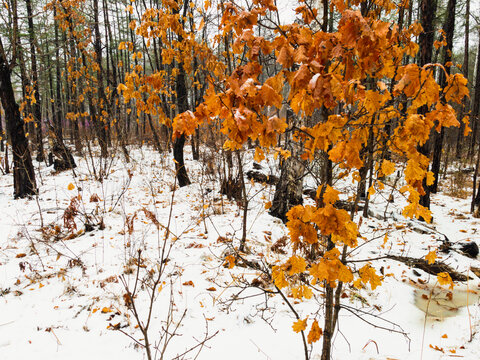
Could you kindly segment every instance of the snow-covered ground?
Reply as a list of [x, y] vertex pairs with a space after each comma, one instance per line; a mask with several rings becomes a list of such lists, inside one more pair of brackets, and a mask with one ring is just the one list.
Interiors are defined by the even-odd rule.
[[[147, 325], [152, 282], [158, 279], [148, 332], [153, 357], [167, 359], [304, 359], [301, 336], [291, 329], [295, 318], [284, 299], [247, 285], [259, 282], [259, 273], [252, 268], [239, 266], [228, 269], [224, 259], [239, 242], [242, 232], [242, 211], [237, 204], [221, 196], [211, 168], [187, 159], [187, 167], [194, 184], [176, 189], [171, 157], [145, 148], [131, 150], [132, 161], [128, 164], [117, 155], [107, 167], [108, 177], [100, 183], [94, 179], [91, 160], [77, 159], [78, 169], [57, 174], [43, 166], [37, 169], [39, 198], [12, 200], [12, 175], [0, 175], [0, 359], [144, 359], [144, 336], [139, 328]], [[346, 288], [342, 297], [349, 310], [342, 310], [334, 340], [333, 359], [439, 359], [457, 357], [476, 360], [480, 351], [480, 310], [476, 291], [480, 285], [480, 279], [467, 269], [471, 266], [480, 267], [480, 262], [455, 252], [437, 254], [443, 261], [472, 279], [456, 286], [452, 294], [435, 286], [444, 302], [431, 299], [429, 306], [443, 309], [444, 318], [427, 317], [421, 309], [422, 295], [432, 290], [437, 278], [393, 260], [384, 258], [371, 262], [377, 270], [386, 276], [383, 285], [375, 290]], [[444, 233], [451, 242], [480, 241], [479, 220], [469, 215], [469, 201], [440, 194], [433, 196], [432, 205], [434, 220], [427, 233], [421, 233], [422, 224], [400, 218], [402, 202], [398, 196], [389, 205], [386, 220], [370, 217], [362, 221], [360, 247], [351, 253], [351, 259], [373, 259], [389, 254], [420, 258], [441, 245]], [[250, 200], [247, 227], [247, 245], [250, 251], [245, 257], [253, 262], [275, 264], [288, 256], [271, 250], [271, 245], [288, 234], [286, 227], [265, 210], [265, 204], [273, 198], [274, 187], [248, 183]], [[289, 298], [301, 318], [321, 318], [322, 298], [319, 294], [301, 303]], [[372, 199], [372, 208], [377, 215], [385, 213], [385, 203], [377, 193]], [[134, 301], [141, 327], [126, 305], [135, 288]], [[313, 346], [311, 359], [320, 359], [321, 345], [321, 340]], [[469, 306], [452, 301], [467, 297]]]

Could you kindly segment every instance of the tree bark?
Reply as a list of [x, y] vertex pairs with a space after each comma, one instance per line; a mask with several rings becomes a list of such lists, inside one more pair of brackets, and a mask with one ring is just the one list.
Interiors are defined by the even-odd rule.
[[[335, 311], [335, 289], [326, 281], [324, 281], [325, 295], [325, 315], [323, 333], [323, 342], [321, 360], [331, 360], [331, 348], [333, 336], [338, 317], [338, 311]], [[327, 182], [324, 183], [324, 189], [326, 185], [332, 185], [333, 174], [332, 169], [331, 162], [328, 158], [324, 176]], [[329, 251], [335, 248], [335, 245], [331, 239], [331, 236], [327, 236], [327, 242], [326, 251]], [[341, 287], [343, 283], [339, 282], [336, 287]], [[323, 195], [322, 193], [320, 201], [323, 205]], [[340, 296], [338, 300], [340, 302]]]
[[[55, 101], [51, 103], [51, 107], [53, 122], [51, 125], [51, 132], [53, 135], [53, 141], [52, 156], [55, 155], [54, 166], [55, 170], [66, 170], [75, 168], [76, 164], [70, 150], [65, 146], [63, 138], [63, 128], [62, 119], [63, 117], [61, 91], [61, 79], [59, 45], [58, 27], [56, 23], [55, 26], [56, 59], [55, 63], [56, 73], [56, 80], [55, 89], [54, 91], [53, 76], [49, 68], [49, 78], [51, 98], [55, 100]], [[54, 6], [54, 18], [56, 15], [56, 9]], [[47, 43], [47, 54], [48, 52], [48, 41]]]
[[[434, 38], [434, 22], [437, 4], [435, 0], [421, 0], [420, 7], [420, 20], [423, 30], [419, 37], [419, 45], [420, 49], [419, 60], [419, 65], [422, 66], [431, 63]], [[419, 204], [427, 208], [430, 208], [430, 188], [427, 186], [425, 178], [423, 184], [424, 194], [421, 194]], [[429, 157], [429, 145], [427, 140], [427, 143], [419, 147], [419, 152], [423, 155]], [[419, 110], [419, 114], [426, 114], [428, 110], [427, 106], [422, 106]]]
[[[462, 69], [464, 77], [468, 80], [469, 76], [469, 27], [470, 9], [470, 0], [466, 0], [465, 28], [464, 45], [464, 56]], [[458, 130], [456, 144], [456, 158], [460, 159], [462, 151], [462, 147], [464, 135], [465, 124], [461, 120], [460, 127]], [[467, 96], [464, 100], [463, 107], [462, 107], [460, 119], [462, 119], [464, 114], [468, 113], [470, 105], [470, 100]]]
[[[173, 150], [178, 183], [180, 187], [190, 185], [191, 183], [186, 170], [184, 160], [184, 154], [185, 136], [182, 134], [181, 136], [175, 139]], [[176, 84], [177, 106], [179, 114], [188, 110], [188, 94], [186, 84], [186, 73], [183, 62], [179, 62], [177, 65], [178, 69], [178, 73], [176, 77]], [[183, 19], [185, 17], [188, 5], [187, 1], [183, 4], [184, 10]], [[181, 43], [183, 39], [182, 35], [178, 35], [178, 41]]]
[[18, 104], [16, 103], [13, 89], [11, 81], [11, 72], [4, 50], [3, 45], [0, 38], [0, 95], [1, 101], [5, 114], [8, 136], [11, 142], [14, 165], [13, 173], [14, 177], [14, 198], [23, 198], [37, 193], [34, 170], [26, 136], [25, 137], [24, 123], [21, 117]]
[[[476, 70], [476, 75], [474, 95], [471, 117], [475, 125], [478, 122], [480, 113], [480, 27], [479, 30], [479, 45], [477, 53]], [[480, 183], [478, 189], [476, 189], [476, 185], [477, 175], [479, 171], [480, 153], [480, 148], [477, 154], [477, 158], [475, 174], [473, 187], [472, 202], [472, 210], [477, 216], [480, 215]], [[475, 133], [471, 136], [475, 137]]]
[[104, 159], [108, 156], [107, 137], [107, 132], [108, 124], [107, 119], [103, 119], [102, 110], [107, 106], [103, 80], [102, 52], [101, 45], [101, 41], [99, 27], [99, 17], [98, 0], [93, 0], [94, 14], [94, 47], [97, 65], [98, 65], [97, 77], [98, 95], [98, 104], [97, 106], [98, 116], [95, 122], [94, 126], [96, 130], [101, 150], [101, 155]]
[[293, 155], [288, 158], [283, 160], [281, 168], [281, 175], [279, 181], [276, 186], [274, 197], [272, 201], [272, 205], [269, 214], [280, 219], [285, 223], [287, 220], [286, 213], [294, 206], [303, 204], [303, 176], [305, 168], [304, 162], [295, 155]]
[[31, 59], [31, 69], [35, 102], [33, 105], [33, 116], [34, 118], [37, 152], [36, 161], [41, 162], [45, 160], [43, 144], [42, 123], [41, 103], [40, 99], [39, 84], [36, 55], [35, 36], [31, 0], [26, 0], [26, 4], [28, 20], [28, 25]]
[[[439, 78], [439, 85], [443, 88], [446, 86], [447, 80], [446, 76], [450, 74], [450, 66], [446, 66], [452, 60], [453, 40], [455, 24], [455, 16], [456, 0], [448, 0], [447, 13], [443, 29], [444, 33], [445, 31], [447, 45], [443, 49], [442, 60], [445, 67], [446, 75], [444, 71], [440, 71]], [[440, 173], [442, 150], [443, 152], [443, 141], [445, 132], [443, 126], [440, 132], [441, 133], [435, 132], [432, 165], [432, 169], [435, 179], [430, 189], [431, 193], [437, 193], [438, 189], [438, 182]], [[445, 102], [445, 99], [441, 100]]]
[[0, 152], [3, 152], [5, 150], [4, 145], [4, 138], [5, 138], [3, 129], [2, 116], [3, 112], [1, 110], [0, 113]]
[[[182, 135], [174, 140], [173, 153], [175, 162], [176, 172], [178, 183], [180, 187], [186, 186], [191, 184], [190, 180], [185, 167], [184, 156], [185, 135]], [[176, 85], [177, 101], [179, 113], [189, 110], [188, 109], [187, 91], [185, 81], [185, 71], [182, 63], [178, 64], [179, 69], [178, 74], [176, 80]]]

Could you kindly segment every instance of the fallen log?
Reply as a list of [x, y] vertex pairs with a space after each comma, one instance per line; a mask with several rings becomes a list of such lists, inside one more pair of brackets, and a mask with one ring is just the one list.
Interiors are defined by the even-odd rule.
[[419, 259], [410, 257], [391, 255], [387, 255], [387, 258], [401, 262], [405, 264], [410, 267], [416, 268], [424, 271], [432, 275], [438, 275], [439, 273], [446, 272], [449, 274], [453, 281], [463, 281], [472, 280], [472, 278], [458, 272], [448, 265], [440, 261], [436, 261], [432, 264], [430, 264], [425, 260], [421, 258]]
[[269, 184], [270, 185], [276, 185], [280, 179], [276, 176], [271, 174], [270, 175], [266, 175], [266, 174], [260, 171], [256, 170], [248, 170], [246, 174], [248, 179], [256, 182]]

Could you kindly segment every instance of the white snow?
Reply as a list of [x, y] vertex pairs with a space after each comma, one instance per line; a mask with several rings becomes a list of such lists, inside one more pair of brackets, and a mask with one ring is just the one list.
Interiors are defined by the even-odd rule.
[[[221, 196], [214, 174], [187, 155], [187, 168], [193, 181], [193, 185], [175, 190], [173, 162], [170, 155], [159, 154], [145, 147], [131, 150], [132, 162], [127, 165], [118, 154], [109, 166], [107, 178], [101, 183], [93, 177], [91, 160], [76, 158], [79, 168], [57, 174], [42, 165], [37, 171], [39, 198], [12, 200], [12, 175], [0, 175], [0, 359], [145, 359], [144, 351], [128, 336], [112, 329], [115, 325], [142, 344], [143, 337], [132, 314], [125, 305], [123, 278], [132, 292], [135, 283], [137, 267], [134, 263], [140, 249], [145, 268], [140, 267], [140, 278], [158, 267], [162, 246], [171, 247], [153, 307], [149, 338], [153, 344], [160, 342], [168, 324], [170, 334], [178, 326], [165, 351], [164, 359], [172, 359], [211, 337], [208, 341], [186, 354], [186, 358], [211, 359], [304, 359], [301, 336], [291, 330], [295, 317], [280, 296], [266, 295], [260, 289], [244, 286], [260, 275], [253, 269], [237, 266], [232, 269], [224, 268], [224, 259], [232, 245], [238, 248], [242, 225], [242, 211], [235, 202]], [[452, 309], [453, 315], [442, 319], [429, 317], [415, 305], [415, 295], [426, 289], [440, 291], [435, 277], [416, 269], [418, 276], [404, 264], [388, 259], [372, 260], [372, 266], [386, 275], [383, 285], [375, 290], [346, 288], [343, 301], [352, 311], [342, 310], [334, 342], [333, 359], [449, 359], [453, 356], [476, 360], [480, 351], [479, 335], [480, 315], [476, 294], [472, 295], [468, 305]], [[425, 234], [417, 232], [424, 224], [404, 219], [400, 214], [404, 202], [396, 192], [395, 203], [389, 205], [386, 220], [371, 217], [363, 219], [359, 230], [365, 238], [352, 253], [352, 260], [375, 258], [388, 254], [422, 257], [440, 245], [444, 234], [452, 241], [480, 241], [479, 221], [469, 214], [469, 201], [441, 194], [433, 196], [432, 206], [434, 222], [428, 227], [436, 231]], [[265, 210], [265, 203], [273, 199], [274, 187], [248, 183], [249, 205], [247, 245], [252, 251], [246, 257], [252, 261], [273, 263], [285, 260], [286, 256], [271, 251], [270, 246], [288, 233], [286, 227]], [[454, 296], [479, 289], [480, 280], [469, 270], [469, 266], [480, 266], [477, 260], [452, 252], [438, 255], [448, 264], [473, 278], [468, 283], [460, 284], [452, 291]], [[312, 299], [301, 302], [290, 300], [301, 318], [317, 316], [322, 327], [322, 297], [317, 293]], [[76, 228], [69, 232], [64, 225], [64, 213], [72, 198], [81, 194], [79, 212], [75, 217]], [[134, 300], [143, 323], [148, 315], [148, 288], [138, 285], [138, 297]], [[372, 199], [371, 207], [377, 215], [384, 214], [386, 205], [379, 191]], [[312, 348], [312, 359], [320, 359], [321, 345], [321, 340]], [[95, 227], [92, 231], [82, 232], [86, 220]], [[131, 235], [126, 223], [135, 215]], [[171, 211], [169, 240], [164, 241]], [[144, 208], [153, 214], [159, 226], [146, 214]], [[91, 202], [92, 195], [98, 196], [99, 202]], [[152, 349], [152, 354], [160, 359], [160, 353]], [[383, 235], [389, 233], [385, 245]], [[355, 263], [358, 269], [365, 263]], [[68, 191], [70, 183], [76, 186]]]

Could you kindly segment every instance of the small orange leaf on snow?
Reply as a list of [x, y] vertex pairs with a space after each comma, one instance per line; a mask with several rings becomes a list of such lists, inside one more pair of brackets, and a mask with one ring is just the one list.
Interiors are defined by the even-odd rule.
[[26, 254], [24, 253], [20, 253], [16, 255], [16, 258], [22, 258], [26, 256]]
[[443, 338], [448, 338], [448, 335], [446, 334], [444, 334], [440, 337]]
[[205, 290], [209, 291], [214, 291], [218, 290], [214, 287], [210, 287]]
[[434, 345], [430, 344], [429, 347], [437, 351], [439, 351], [443, 353], [444, 351], [444, 349], [439, 347], [436, 345]]
[[428, 263], [430, 265], [435, 263], [436, 255], [436, 254], [435, 250], [431, 251], [425, 256], [425, 259]]
[[73, 190], [75, 187], [76, 186], [72, 183], [69, 183], [67, 187], [68, 190]]
[[186, 286], [190, 286], [194, 287], [194, 285], [193, 281], [189, 280], [191, 281], [187, 281], [182, 284], [182, 285]]
[[101, 312], [104, 313], [108, 313], [113, 311], [109, 308], [107, 307], [103, 307], [105, 308], [102, 308]]
[[265, 208], [266, 210], [270, 209], [272, 205], [271, 201], [267, 201], [269, 202], [265, 203]]
[[228, 266], [229, 269], [232, 269], [235, 265], [236, 258], [232, 255], [228, 255], [225, 259], [225, 266]]
[[437, 273], [437, 279], [440, 285], [450, 285], [450, 288], [454, 289], [453, 288], [454, 284], [452, 279], [448, 272]]

